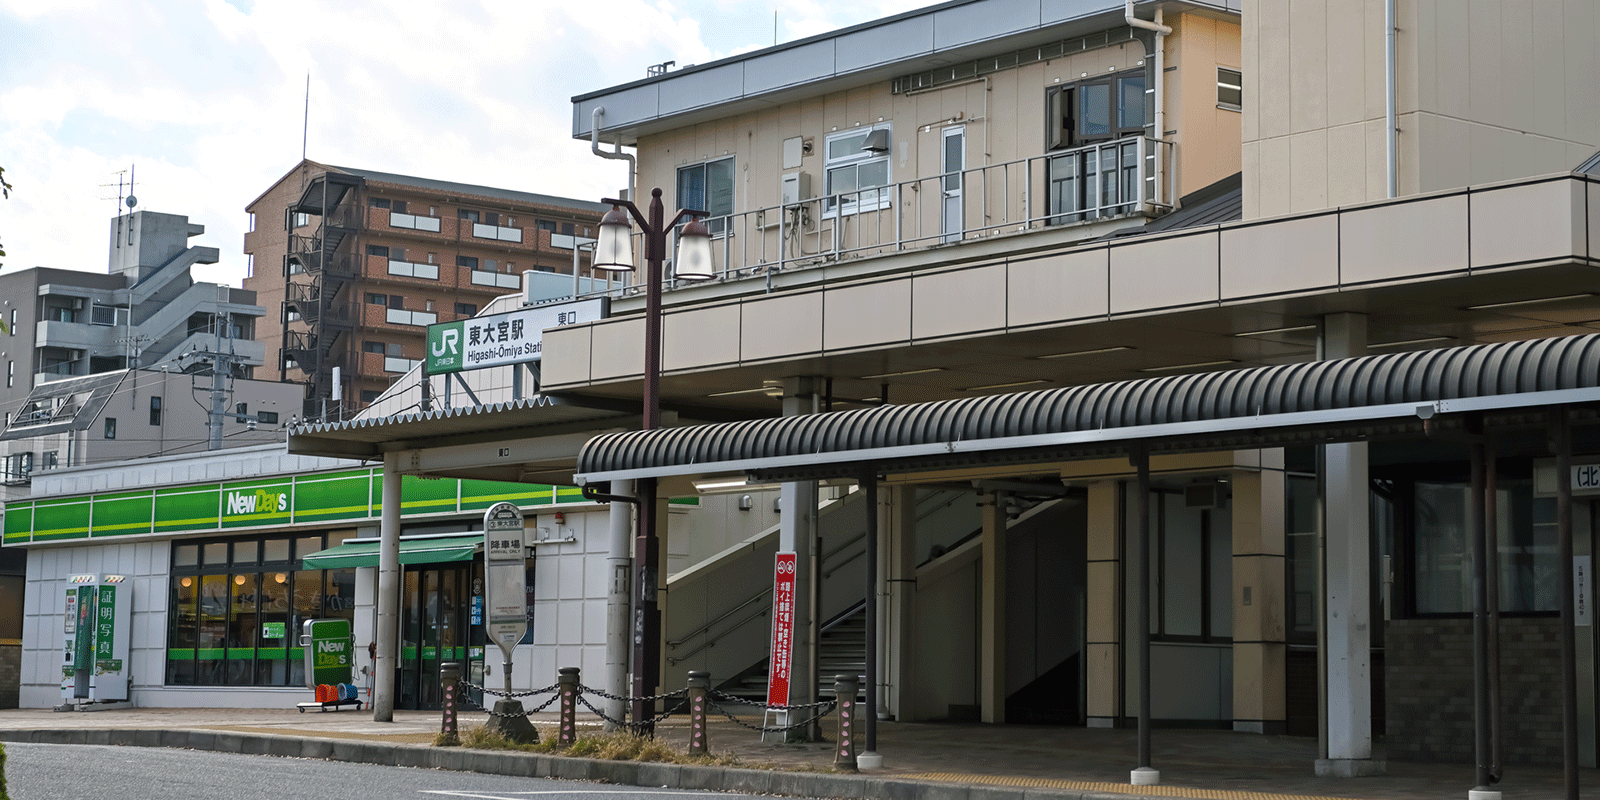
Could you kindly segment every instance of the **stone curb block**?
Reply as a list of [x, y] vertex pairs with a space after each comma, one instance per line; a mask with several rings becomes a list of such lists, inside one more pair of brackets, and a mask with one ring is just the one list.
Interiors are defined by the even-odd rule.
[[[329, 740], [312, 739], [308, 738], [303, 740], [300, 750], [300, 758], [327, 759], [332, 758], [333, 748], [333, 742]], [[219, 737], [219, 744], [222, 742]]]
[[135, 743], [137, 731], [133, 729], [111, 729], [109, 733], [110, 744], [116, 746], [131, 746]]
[[968, 791], [968, 800], [1025, 800], [1026, 796], [1025, 790], [1021, 788], [986, 786], [969, 786]]
[[569, 780], [590, 780], [594, 778], [593, 761], [574, 757], [558, 757], [552, 757], [551, 770], [548, 777]]
[[639, 764], [639, 770], [637, 775], [638, 785], [652, 787], [676, 787], [680, 785], [681, 766], [676, 764], [650, 763]]
[[678, 783], [676, 788], [687, 790], [703, 790], [714, 791], [722, 789], [722, 779], [721, 770], [710, 767], [694, 765], [683, 765], [680, 770]]
[[225, 732], [219, 732], [215, 736], [214, 745], [219, 752], [245, 753], [244, 734]]
[[633, 786], [638, 784], [639, 762], [625, 761], [611, 761], [596, 764], [596, 778], [600, 779], [612, 784]]
[[212, 731], [183, 731], [185, 743], [184, 748], [202, 751], [217, 751], [217, 733]]
[[765, 770], [730, 768], [723, 770], [723, 783], [722, 787], [724, 791], [755, 795], [770, 794], [773, 781], [773, 772]]

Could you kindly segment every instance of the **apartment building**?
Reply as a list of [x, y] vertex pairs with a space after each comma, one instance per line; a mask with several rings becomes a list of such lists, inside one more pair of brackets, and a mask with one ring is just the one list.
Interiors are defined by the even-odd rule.
[[275, 312], [256, 329], [256, 339], [271, 354], [266, 370], [272, 378], [305, 383], [305, 418], [336, 417], [354, 412], [379, 396], [389, 383], [421, 360], [426, 325], [472, 317], [494, 297], [521, 289], [524, 273], [536, 273], [533, 279], [545, 298], [571, 295], [574, 270], [585, 271], [582, 250], [604, 208], [592, 202], [302, 161], [246, 207], [252, 222], [244, 246], [251, 268], [243, 284]]

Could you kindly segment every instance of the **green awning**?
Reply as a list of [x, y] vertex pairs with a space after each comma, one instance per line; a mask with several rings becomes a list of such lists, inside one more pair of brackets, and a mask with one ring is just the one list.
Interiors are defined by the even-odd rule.
[[[471, 561], [483, 542], [483, 535], [476, 533], [459, 536], [428, 538], [401, 539], [399, 543], [399, 562], [403, 565]], [[378, 567], [380, 542], [366, 541], [343, 544], [305, 556], [302, 563], [305, 569], [344, 569], [358, 567]]]

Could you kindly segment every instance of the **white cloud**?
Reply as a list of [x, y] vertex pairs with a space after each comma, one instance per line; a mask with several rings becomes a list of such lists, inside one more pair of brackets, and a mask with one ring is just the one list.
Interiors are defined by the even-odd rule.
[[[99, 271], [105, 267], [108, 219], [115, 213], [116, 171], [136, 165], [140, 208], [187, 215], [209, 231], [195, 242], [219, 248], [223, 263], [196, 271], [201, 278], [237, 284], [243, 275], [244, 206], [297, 162], [301, 147], [307, 71], [311, 80], [307, 155], [322, 162], [589, 199], [608, 195], [625, 182], [619, 166], [589, 156], [587, 143], [571, 140], [571, 96], [644, 77], [647, 65], [701, 63], [773, 43], [773, 7], [740, 0], [612, 0], [603, 4], [330, 0], [51, 0], [0, 0], [0, 28], [7, 31], [8, 46], [0, 49], [0, 163], [16, 191], [0, 204], [0, 241], [7, 251], [6, 270], [38, 266]], [[925, 0], [788, 0], [778, 13], [779, 40], [788, 41], [927, 4]]]

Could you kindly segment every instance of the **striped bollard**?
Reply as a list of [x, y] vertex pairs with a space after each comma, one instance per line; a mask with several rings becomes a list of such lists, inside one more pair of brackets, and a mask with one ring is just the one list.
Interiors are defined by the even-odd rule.
[[459, 662], [443, 662], [440, 667], [441, 690], [443, 701], [443, 713], [441, 732], [439, 743], [444, 746], [456, 746], [460, 744], [457, 715], [459, 686], [463, 665]]
[[859, 685], [857, 677], [849, 675], [836, 675], [834, 688], [837, 698], [837, 708], [839, 716], [837, 748], [834, 766], [838, 769], [849, 772], [858, 772], [855, 741], [853, 737], [854, 715]]
[[707, 704], [710, 682], [709, 671], [688, 671], [687, 696], [690, 712], [691, 739], [689, 745], [689, 754], [694, 755], [708, 755]]
[[576, 667], [567, 667], [558, 669], [559, 717], [558, 746], [564, 747], [572, 745], [576, 740], [576, 730], [575, 723], [577, 699], [580, 682], [580, 669]]

